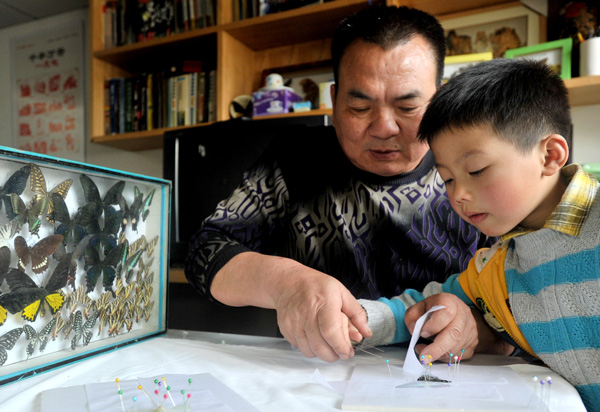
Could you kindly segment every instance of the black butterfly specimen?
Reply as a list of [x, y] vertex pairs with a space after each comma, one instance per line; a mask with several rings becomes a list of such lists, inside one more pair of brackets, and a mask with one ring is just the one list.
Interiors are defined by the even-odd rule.
[[12, 218], [18, 222], [18, 231], [27, 222], [29, 226], [29, 231], [33, 234], [37, 234], [41, 226], [41, 219], [47, 207], [48, 202], [48, 198], [41, 198], [33, 203], [28, 208], [19, 195], [13, 193], [10, 195], [11, 199], [11, 203], [16, 217]]
[[123, 213], [121, 210], [117, 210], [110, 205], [105, 211], [104, 225], [101, 229], [97, 219], [92, 219], [86, 227], [86, 232], [93, 235], [93, 236], [90, 242], [92, 246], [94, 246], [98, 251], [101, 244], [105, 251], [112, 250], [117, 244], [117, 235]]
[[120, 197], [119, 202], [120, 207], [123, 212], [123, 217], [121, 225], [121, 229], [124, 230], [131, 222], [132, 229], [136, 231], [140, 216], [141, 216], [144, 222], [149, 214], [149, 207], [151, 204], [155, 191], [155, 189], [152, 190], [144, 200], [143, 195], [138, 188], [134, 185], [134, 200], [130, 206], [128, 206], [126, 201], [123, 196]]
[[104, 211], [110, 206], [119, 204], [120, 197], [125, 185], [125, 181], [118, 181], [109, 189], [103, 198], [101, 198], [99, 190], [97, 186], [91, 178], [84, 174], [80, 175], [80, 180], [83, 190], [85, 199], [87, 203], [93, 205], [91, 211], [95, 216], [100, 217], [103, 211]]
[[2, 188], [0, 188], [0, 197], [4, 204], [7, 217], [11, 220], [15, 217], [10, 197], [10, 194], [14, 193], [18, 195], [22, 194], [26, 186], [26, 183], [30, 173], [30, 165], [25, 165], [10, 176]]
[[20, 311], [22, 318], [32, 322], [36, 320], [38, 314], [45, 315], [45, 306], [48, 305], [50, 312], [54, 315], [61, 309], [64, 303], [64, 297], [60, 290], [66, 285], [68, 277], [68, 266], [64, 265], [58, 265], [54, 270], [44, 287], [39, 286], [25, 273], [16, 269], [10, 269], [6, 276], [6, 280], [11, 292], [0, 296], [0, 302], [10, 313], [15, 314]]
[[8, 356], [7, 351], [11, 350], [23, 332], [23, 328], [16, 328], [0, 336], [0, 366], [4, 365], [6, 361]]
[[22, 327], [25, 333], [26, 340], [30, 341], [26, 349], [27, 357], [28, 358], [33, 354], [39, 343], [38, 349], [40, 353], [43, 353], [51, 337], [51, 334], [56, 324], [56, 318], [52, 318], [50, 322], [43, 327], [39, 333], [31, 326], [26, 324]]
[[86, 277], [87, 293], [91, 292], [95, 287], [97, 282], [102, 274], [102, 282], [105, 290], [113, 292], [112, 286], [116, 276], [116, 270], [118, 263], [125, 259], [126, 253], [124, 244], [120, 244], [115, 246], [111, 249], [102, 261], [98, 252], [94, 247], [88, 247], [85, 251], [84, 255], [86, 268]]
[[[11, 255], [10, 249], [6, 246], [2, 246], [0, 249], [0, 285], [2, 284], [8, 272], [10, 263]], [[0, 326], [4, 324], [7, 318], [7, 310], [1, 305], [2, 299], [2, 295], [0, 295]]]
[[32, 199], [32, 204], [42, 199], [45, 199], [47, 203], [47, 218], [50, 222], [54, 222], [54, 214], [53, 210], [54, 208], [52, 196], [53, 194], [57, 194], [61, 196], [64, 201], [72, 184], [72, 179], [68, 179], [64, 181], [51, 190], [47, 191], [46, 181], [43, 174], [37, 165], [32, 163], [30, 166], [31, 168], [30, 183], [30, 188], [34, 195]]
[[74, 243], [78, 243], [85, 235], [85, 228], [94, 217], [89, 206], [80, 208], [74, 218], [72, 220], [64, 199], [58, 193], [53, 193], [51, 197], [54, 207], [54, 219], [60, 223], [55, 230], [55, 234], [61, 234], [64, 238], [64, 242], [67, 243], [72, 239]]
[[54, 253], [54, 256], [58, 263], [54, 271], [62, 274], [66, 273], [67, 284], [73, 289], [75, 289], [75, 280], [77, 269], [77, 262], [83, 254], [89, 243], [93, 235], [85, 235], [75, 247], [71, 253], [67, 253], [64, 244], [59, 245]]
[[74, 336], [71, 341], [71, 349], [74, 351], [79, 341], [83, 338], [83, 346], [87, 346], [91, 340], [93, 334], [92, 330], [95, 324], [98, 317], [97, 312], [84, 322], [83, 321], [82, 311], [76, 311], [74, 317], [73, 326]]
[[24, 271], [29, 263], [31, 261], [33, 272], [37, 274], [44, 272], [48, 268], [49, 262], [49, 257], [56, 249], [63, 240], [63, 236], [55, 234], [44, 238], [37, 242], [33, 247], [29, 247], [23, 237], [17, 236], [14, 241], [15, 252], [17, 253], [18, 258], [18, 269]]

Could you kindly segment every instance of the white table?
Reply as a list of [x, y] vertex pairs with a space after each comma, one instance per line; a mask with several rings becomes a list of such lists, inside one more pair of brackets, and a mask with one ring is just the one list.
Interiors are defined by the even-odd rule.
[[[382, 360], [360, 352], [352, 359], [331, 364], [315, 359], [307, 359], [283, 339], [187, 331], [170, 330], [167, 335], [151, 339], [23, 380], [0, 387], [0, 411], [39, 411], [41, 406], [41, 392], [49, 389], [103, 382], [114, 382], [117, 377], [122, 380], [165, 374], [187, 374], [210, 373], [261, 411], [287, 412], [294, 411], [340, 411], [343, 395], [323, 385], [313, 383], [313, 375], [317, 367], [327, 381], [345, 381], [350, 379], [354, 366], [358, 364], [371, 364]], [[546, 368], [523, 363], [517, 358], [479, 355], [469, 361], [473, 364], [508, 365], [532, 385], [531, 376], [552, 375], [554, 380], [551, 410], [576, 412], [585, 410], [579, 396], [573, 387]], [[385, 349], [385, 357], [391, 359], [404, 359], [405, 349], [390, 347]]]

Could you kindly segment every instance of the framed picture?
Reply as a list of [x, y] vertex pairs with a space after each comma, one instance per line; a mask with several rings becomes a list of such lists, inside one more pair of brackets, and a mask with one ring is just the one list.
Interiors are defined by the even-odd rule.
[[532, 45], [545, 41], [545, 34], [541, 29], [540, 21], [544, 17], [526, 7], [519, 5], [507, 7], [494, 7], [481, 9], [466, 13], [459, 13], [438, 17], [445, 31], [448, 56], [492, 52], [494, 58], [503, 57], [506, 50]]
[[528, 58], [533, 60], [546, 62], [556, 73], [560, 75], [562, 79], [571, 79], [571, 57], [573, 42], [573, 38], [566, 38], [544, 43], [520, 48], [512, 49], [506, 51], [506, 58]]
[[445, 58], [445, 62], [444, 73], [442, 83], [445, 83], [453, 77], [457, 75], [465, 69], [475, 64], [485, 61], [492, 60], [493, 56], [493, 52], [482, 52], [484, 53], [467, 54], [465, 55], [449, 56]]

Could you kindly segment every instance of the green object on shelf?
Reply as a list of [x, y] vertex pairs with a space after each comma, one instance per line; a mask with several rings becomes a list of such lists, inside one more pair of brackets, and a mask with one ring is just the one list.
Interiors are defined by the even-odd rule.
[[583, 170], [594, 175], [600, 182], [600, 163], [587, 163], [582, 165]]

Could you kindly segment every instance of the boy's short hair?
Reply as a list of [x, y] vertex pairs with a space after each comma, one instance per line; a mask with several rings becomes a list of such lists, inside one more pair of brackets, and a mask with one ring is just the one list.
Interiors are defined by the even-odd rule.
[[378, 45], [385, 50], [410, 41], [416, 35], [421, 35], [429, 44], [437, 67], [436, 82], [439, 87], [443, 74], [446, 49], [444, 30], [437, 19], [433, 16], [423, 11], [406, 7], [384, 6], [375, 6], [364, 9], [349, 16], [341, 21], [337, 26], [334, 32], [331, 47], [334, 81], [338, 83], [339, 68], [340, 62], [347, 48], [357, 39]]
[[468, 68], [440, 88], [433, 97], [421, 121], [418, 136], [419, 140], [431, 143], [440, 133], [453, 129], [484, 126], [489, 128], [501, 138], [510, 142], [524, 153], [528, 152], [544, 137], [550, 134], [559, 134], [568, 140], [571, 128], [571, 119], [568, 92], [561, 78], [557, 75], [544, 63], [527, 59], [494, 59]]

